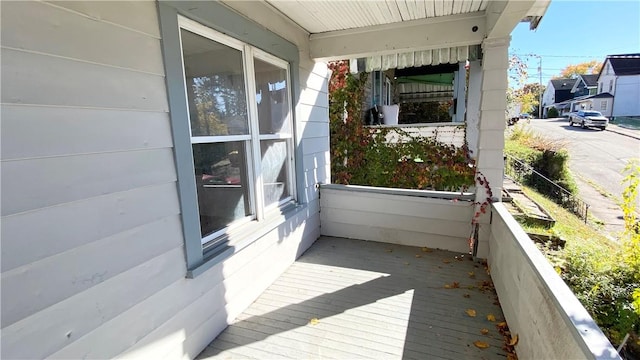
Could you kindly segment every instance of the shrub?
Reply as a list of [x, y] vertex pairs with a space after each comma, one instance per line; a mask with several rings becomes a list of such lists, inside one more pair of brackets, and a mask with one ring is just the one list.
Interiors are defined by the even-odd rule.
[[559, 116], [558, 110], [554, 107], [551, 107], [547, 112], [547, 118], [554, 118]]
[[627, 333], [638, 332], [640, 328], [640, 315], [633, 306], [633, 294], [640, 284], [635, 280], [636, 274], [633, 268], [623, 260], [624, 255], [621, 249], [612, 253], [604, 249], [579, 245], [565, 250], [565, 266], [562, 277], [613, 344], [620, 344]]
[[[577, 186], [568, 168], [569, 153], [565, 148], [565, 142], [554, 140], [543, 137], [533, 132], [529, 127], [518, 125], [512, 129], [508, 135], [505, 144], [505, 153], [514, 157], [524, 162], [546, 177], [573, 194], [577, 193]], [[542, 193], [552, 197], [557, 200], [561, 199], [561, 195], [556, 188], [538, 177], [532, 175], [525, 178], [525, 183], [535, 188]]]

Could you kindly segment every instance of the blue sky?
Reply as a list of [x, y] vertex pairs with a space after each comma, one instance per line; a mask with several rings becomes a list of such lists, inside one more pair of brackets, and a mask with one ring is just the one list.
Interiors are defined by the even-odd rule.
[[[509, 52], [519, 54], [537, 54], [542, 56], [542, 82], [545, 86], [550, 78], [559, 74], [565, 66], [593, 60], [603, 61], [608, 54], [640, 53], [640, 0], [614, 1], [598, 1], [552, 0], [550, 5], [537, 30], [531, 31], [528, 23], [521, 23], [513, 30]], [[539, 82], [538, 58], [524, 57], [528, 67], [529, 78], [527, 82]]]

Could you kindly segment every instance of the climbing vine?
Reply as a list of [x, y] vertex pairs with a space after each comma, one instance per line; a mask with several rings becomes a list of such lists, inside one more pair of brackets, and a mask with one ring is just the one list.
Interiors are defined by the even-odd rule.
[[[367, 127], [363, 125], [362, 106], [367, 77], [366, 73], [350, 74], [348, 61], [330, 62], [332, 74], [329, 84], [332, 182], [336, 183], [401, 188], [457, 191], [465, 190], [474, 185], [475, 165], [467, 146], [458, 147], [441, 143], [435, 139], [409, 133], [398, 128], [387, 128]], [[389, 141], [392, 137], [402, 141]]]

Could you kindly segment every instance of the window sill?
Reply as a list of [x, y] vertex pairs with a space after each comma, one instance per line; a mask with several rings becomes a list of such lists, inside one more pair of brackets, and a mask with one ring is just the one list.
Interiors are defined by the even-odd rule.
[[225, 236], [225, 239], [210, 247], [203, 249], [204, 254], [204, 258], [201, 264], [195, 266], [187, 271], [186, 277], [192, 279], [207, 271], [215, 265], [221, 262], [239, 252], [246, 247], [295, 216], [301, 211], [305, 210], [307, 205], [291, 203], [280, 208], [280, 214], [271, 217], [260, 223], [256, 222], [248, 224]]

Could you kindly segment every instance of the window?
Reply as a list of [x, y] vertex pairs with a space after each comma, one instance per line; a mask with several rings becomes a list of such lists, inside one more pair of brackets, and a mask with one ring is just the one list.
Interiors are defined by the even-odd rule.
[[610, 80], [609, 85], [609, 93], [612, 93], [613, 87], [613, 80], [614, 79]]
[[607, 110], [607, 102], [606, 100], [602, 100], [601, 103], [600, 110]]
[[602, 81], [600, 84], [599, 82], [599, 88], [598, 93], [602, 93], [603, 85]]
[[249, 45], [215, 31], [185, 18], [179, 18], [181, 47], [184, 72], [184, 84], [187, 96], [188, 114], [201, 237], [202, 246], [210, 247], [225, 239], [225, 235], [235, 228], [250, 222], [260, 222], [268, 218], [272, 213], [279, 214], [278, 209], [294, 201], [293, 148], [293, 132], [291, 113], [289, 67], [288, 63]]

